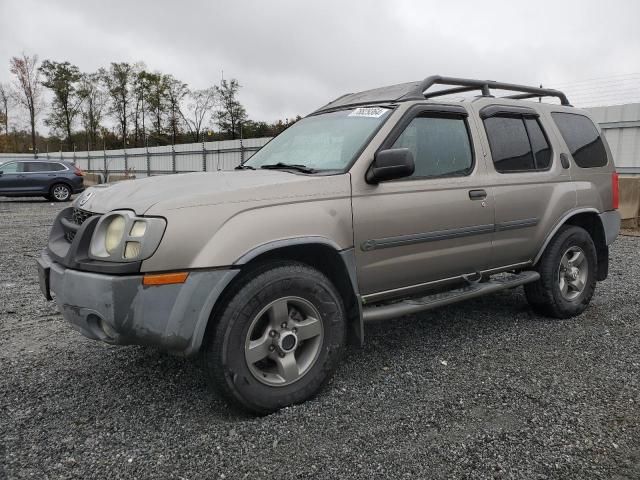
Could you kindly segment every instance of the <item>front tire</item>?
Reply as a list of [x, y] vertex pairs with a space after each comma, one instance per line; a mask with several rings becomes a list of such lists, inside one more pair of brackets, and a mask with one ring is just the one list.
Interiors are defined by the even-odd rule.
[[562, 227], [548, 245], [537, 266], [537, 270], [540, 274], [540, 279], [536, 282], [525, 285], [525, 292], [528, 302], [536, 312], [546, 316], [563, 319], [579, 315], [586, 309], [590, 302], [595, 290], [597, 279], [597, 253], [593, 240], [587, 231], [580, 227], [568, 225]]
[[314, 396], [331, 376], [338, 364], [346, 343], [346, 317], [340, 295], [327, 277], [308, 265], [294, 262], [283, 262], [266, 265], [241, 281], [218, 313], [214, 330], [206, 345], [205, 357], [207, 377], [212, 386], [233, 404], [257, 414], [267, 414], [289, 405], [300, 403]]

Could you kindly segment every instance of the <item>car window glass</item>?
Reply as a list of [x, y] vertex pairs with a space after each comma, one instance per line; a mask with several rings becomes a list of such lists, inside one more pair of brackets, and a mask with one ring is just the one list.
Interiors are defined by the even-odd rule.
[[540, 170], [547, 169], [551, 163], [551, 149], [543, 132], [538, 120], [533, 118], [525, 118], [525, 123], [531, 144], [531, 146], [535, 159], [536, 168]]
[[4, 173], [16, 173], [21, 171], [20, 166], [20, 164], [16, 162], [11, 162], [0, 165], [0, 170]]
[[489, 143], [494, 164], [497, 171], [502, 173], [507, 172], [535, 170], [535, 164], [527, 132], [522, 118], [516, 117], [504, 117], [496, 116], [485, 119], [484, 123]]
[[554, 112], [552, 116], [572, 155], [576, 164], [583, 168], [600, 167], [607, 164], [607, 157], [605, 148], [602, 140], [592, 121], [587, 117], [582, 115], [566, 113]]
[[413, 154], [415, 165], [415, 170], [412, 177], [437, 177], [466, 175], [470, 173], [473, 165], [473, 157], [468, 133], [465, 120], [461, 118], [451, 118], [426, 116], [414, 118], [396, 140], [391, 148], [408, 148]]
[[48, 165], [47, 163], [43, 162], [25, 162], [24, 165], [24, 171], [27, 172], [40, 172], [47, 171], [49, 170]]
[[65, 169], [65, 166], [59, 163], [47, 163], [47, 170], [50, 171], [60, 171]]

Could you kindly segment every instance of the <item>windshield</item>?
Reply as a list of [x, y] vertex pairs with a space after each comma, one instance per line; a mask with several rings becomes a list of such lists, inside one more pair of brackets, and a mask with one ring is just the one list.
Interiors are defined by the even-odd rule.
[[377, 130], [390, 114], [391, 109], [384, 107], [360, 107], [307, 117], [297, 122], [267, 144], [247, 161], [244, 165], [256, 168], [272, 165], [296, 165], [319, 171], [326, 170], [344, 170], [350, 163], [366, 142]]

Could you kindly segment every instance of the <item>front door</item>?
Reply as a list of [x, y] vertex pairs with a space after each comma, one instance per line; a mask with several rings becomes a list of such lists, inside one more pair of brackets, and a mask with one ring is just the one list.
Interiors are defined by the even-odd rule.
[[20, 192], [22, 187], [21, 183], [23, 182], [24, 178], [22, 171], [22, 163], [18, 162], [7, 162], [0, 165], [0, 194], [8, 194]]
[[494, 217], [493, 193], [486, 189], [486, 170], [482, 154], [473, 152], [477, 131], [469, 126], [466, 109], [460, 106], [434, 111], [433, 106], [418, 106], [408, 111], [380, 148], [409, 148], [414, 155], [415, 173], [409, 178], [369, 186], [363, 179], [353, 178], [353, 207], [355, 243], [359, 286], [362, 294], [372, 299], [403, 294], [423, 288], [424, 284], [477, 272], [486, 268], [491, 254]]

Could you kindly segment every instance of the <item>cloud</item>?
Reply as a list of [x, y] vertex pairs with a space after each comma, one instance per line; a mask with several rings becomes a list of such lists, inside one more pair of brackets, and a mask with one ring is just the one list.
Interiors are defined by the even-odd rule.
[[[636, 29], [640, 11], [640, 1], [539, 1], [535, 2], [389, 1], [244, 1], [129, 1], [89, 2], [82, 0], [52, 2], [44, 0], [4, 0], [0, 8], [0, 60], [8, 64], [9, 57], [23, 51], [39, 54], [40, 58], [68, 60], [88, 72], [114, 61], [144, 61], [149, 68], [173, 74], [197, 89], [219, 82], [222, 69], [226, 78], [236, 77], [243, 86], [240, 96], [252, 118], [268, 121], [305, 114], [341, 94], [388, 84], [420, 79], [434, 73], [546, 85], [640, 71], [640, 30]], [[0, 80], [8, 80], [8, 69], [0, 69]]]

